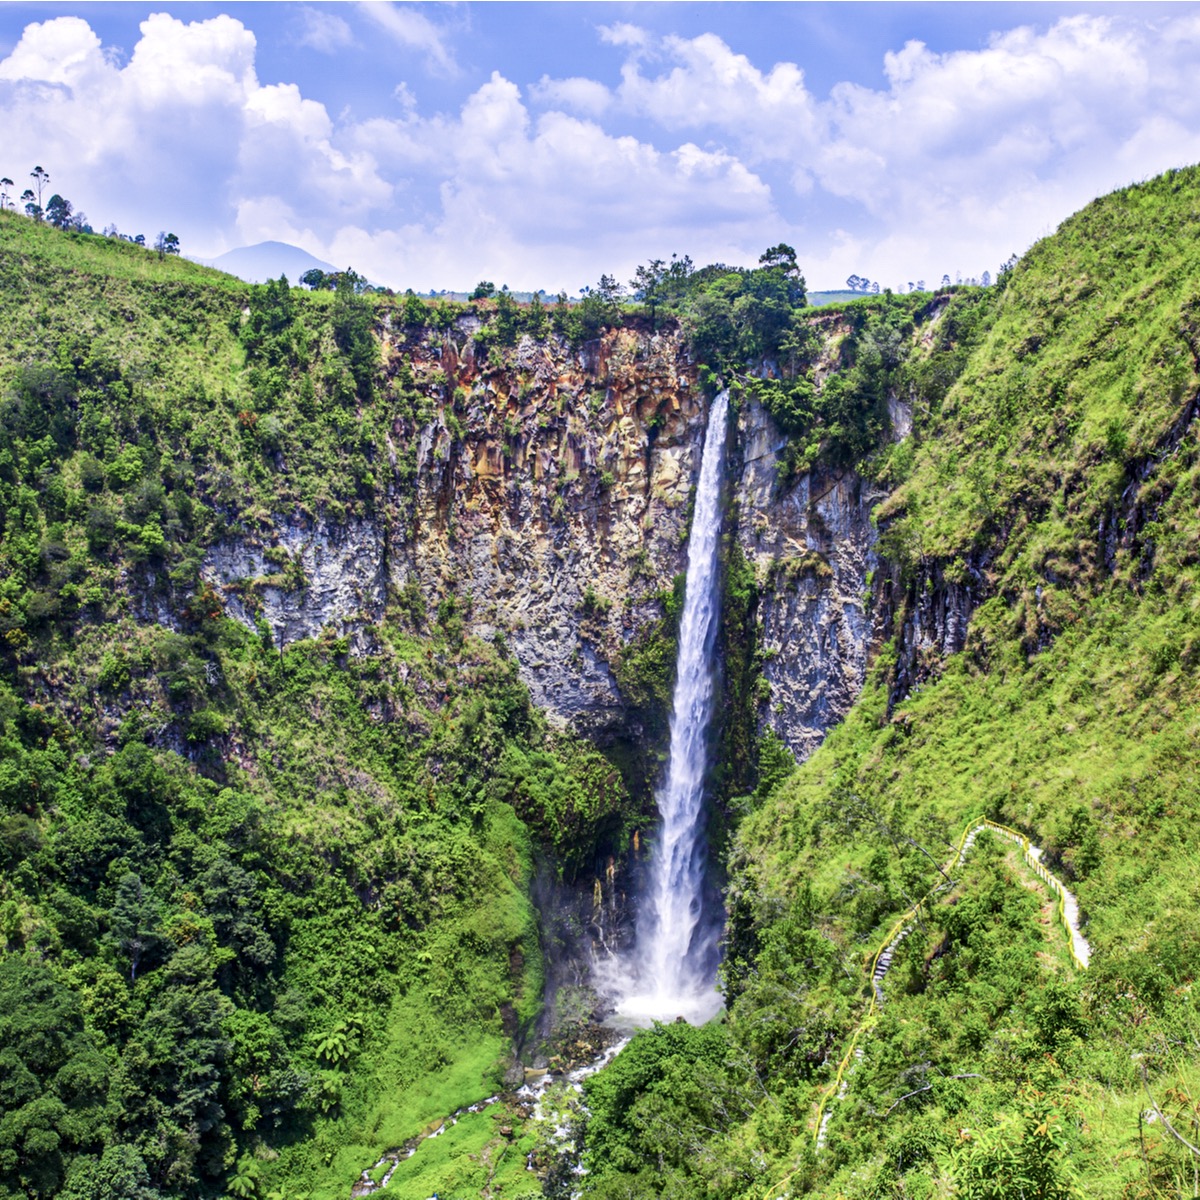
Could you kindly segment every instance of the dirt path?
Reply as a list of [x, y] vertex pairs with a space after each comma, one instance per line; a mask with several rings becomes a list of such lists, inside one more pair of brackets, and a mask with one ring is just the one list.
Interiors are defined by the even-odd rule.
[[823, 1148], [833, 1102], [841, 1101], [848, 1092], [850, 1075], [863, 1054], [859, 1041], [874, 1022], [885, 1001], [883, 985], [899, 946], [916, 925], [921, 911], [950, 887], [949, 877], [965, 860], [980, 833], [989, 832], [1013, 842], [1019, 847], [1028, 866], [1058, 899], [1058, 918], [1069, 938], [1072, 958], [1077, 969], [1086, 969], [1090, 962], [1091, 948], [1080, 929], [1079, 907], [1076, 898], [1044, 865], [1042, 848], [1033, 845], [1025, 835], [987, 819], [973, 821], [964, 831], [957, 848], [944, 873], [947, 879], [935, 887], [893, 925], [871, 963], [870, 972], [872, 994], [867, 1013], [854, 1032], [834, 1080], [823, 1096], [817, 1111], [815, 1142], [817, 1150]]

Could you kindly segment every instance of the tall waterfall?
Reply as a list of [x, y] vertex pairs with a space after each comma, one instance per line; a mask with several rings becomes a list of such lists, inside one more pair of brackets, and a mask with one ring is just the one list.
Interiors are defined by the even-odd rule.
[[723, 391], [713, 401], [708, 420], [689, 542], [685, 602], [680, 626], [667, 779], [656, 796], [662, 824], [652, 863], [649, 892], [638, 920], [638, 945], [631, 979], [625, 984], [618, 1013], [635, 1022], [681, 1016], [701, 1021], [715, 1014], [721, 1003], [715, 990], [716, 928], [702, 925], [704, 873], [700, 839], [703, 817], [703, 790], [708, 761], [708, 734], [714, 698], [713, 653], [719, 607], [717, 576], [720, 501], [726, 436], [728, 393]]

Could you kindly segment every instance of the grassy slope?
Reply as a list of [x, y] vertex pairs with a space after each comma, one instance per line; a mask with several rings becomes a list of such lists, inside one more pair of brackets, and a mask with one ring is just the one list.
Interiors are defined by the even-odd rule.
[[[67, 1172], [105, 1172], [100, 1153], [132, 1145], [157, 1196], [268, 1193], [343, 1198], [361, 1170], [435, 1119], [494, 1090], [512, 1034], [538, 1011], [542, 968], [528, 885], [534, 847], [510, 800], [534, 817], [518, 763], [494, 770], [506, 747], [566, 754], [557, 778], [579, 799], [590, 786], [572, 773], [595, 769], [595, 753], [548, 736], [501, 648], [464, 641], [455, 613], [441, 624], [412, 601], [390, 609], [363, 658], [330, 636], [279, 650], [219, 614], [196, 572], [204, 547], [228, 531], [296, 506], [337, 516], [375, 503], [364, 456], [417, 400], [378, 377], [357, 384], [331, 330], [335, 298], [296, 293], [278, 341], [252, 359], [244, 344], [244, 309], [262, 295], [227, 275], [105, 239], [68, 235], [0, 213], [0, 859], [0, 968], [27, 963], [70, 1016], [76, 1077], [91, 1063], [90, 1091], [77, 1084], [59, 1150], [50, 1156], [18, 1120], [0, 1128], [0, 1194], [55, 1194]], [[27, 1116], [60, 1102], [47, 1065], [4, 1103]], [[13, 973], [0, 980], [0, 1033], [41, 1010], [25, 1005], [26, 984]], [[134, 937], [120, 908], [130, 876], [144, 891]], [[136, 616], [162, 605], [177, 617], [178, 631]], [[146, 943], [134, 981], [132, 945]]]
[[[1196, 837], [1200, 549], [1200, 449], [1191, 416], [1200, 387], [1195, 329], [1200, 282], [1200, 170], [1190, 169], [1096, 201], [1036, 248], [995, 289], [966, 289], [918, 311], [906, 297], [849, 306], [853, 350], [838, 390], [789, 384], [765, 399], [792, 434], [800, 464], [835, 449], [854, 462], [888, 391], [913, 400], [914, 435], [864, 465], [894, 489], [877, 513], [883, 551], [900, 581], [899, 630], [931, 578], [970, 584], [977, 601], [965, 651], [940, 666], [927, 650], [918, 694], [892, 696], [896, 645], [883, 646], [859, 703], [817, 754], [745, 818], [731, 848], [726, 979], [730, 1004], [719, 1071], [671, 1027], [640, 1035], [614, 1066], [617, 1080], [637, 1080], [620, 1105], [593, 1105], [589, 1194], [599, 1197], [943, 1197], [1162, 1197], [1192, 1194], [1194, 1161], [1158, 1120], [1146, 1123], [1142, 1068], [1155, 1100], [1178, 1129], [1196, 1131], [1200, 1013], [1192, 986], [1200, 959]], [[1030, 832], [1080, 898], [1095, 954], [1087, 972], [1075, 971], [1043, 891], [1011, 853], [988, 838], [896, 956], [883, 1013], [862, 1035], [844, 1099], [832, 1103], [826, 1149], [815, 1153], [816, 1113], [867, 1006], [871, 960], [897, 916], [929, 890], [967, 820], [985, 814]], [[652, 1136], [621, 1114], [662, 1110]]]
[[[774, 1183], [831, 1195], [939, 1195], [987, 1167], [992, 1149], [960, 1130], [998, 1128], [1021, 1155], [1066, 1180], [1073, 1164], [1088, 1195], [1161, 1195], [1187, 1163], [1160, 1127], [1142, 1130], [1133, 1052], [1146, 1054], [1158, 1102], [1181, 1108], [1196, 1081], [1171, 1048], [1200, 1029], [1190, 988], [1197, 954], [1194, 823], [1197, 477], [1194, 433], [1135, 486], [1150, 525], [1106, 567], [1098, 532], [1197, 388], [1195, 352], [1197, 173], [1186, 171], [1095, 204], [1030, 253], [996, 299], [995, 321], [953, 392], [918, 408], [912, 449], [889, 457], [903, 483], [881, 515], [887, 553], [911, 574], [930, 556], [958, 573], [983, 560], [992, 599], [976, 612], [967, 650], [933, 683], [889, 713], [886, 652], [855, 711], [811, 762], [746, 821], [735, 849], [728, 1071], [703, 1081], [704, 1133], [674, 1112], [645, 1151], [687, 1166], [676, 1185], [651, 1180], [642, 1194], [779, 1195]], [[127, 619], [126, 573], [142, 568], [134, 483], [104, 483], [102, 497], [130, 518], [112, 550], [87, 552], [82, 459], [91, 453], [109, 470], [139, 435], [167, 493], [158, 520], [195, 547], [221, 528], [221, 496], [249, 497], [264, 515], [284, 504], [358, 506], [374, 414], [319, 402], [312, 417], [271, 400], [279, 389], [247, 375], [235, 320], [250, 291], [230, 278], [101, 239], [68, 238], [8, 216], [0, 222], [3, 371], [93, 347], [116, 361], [130, 401], [109, 389], [96, 406], [117, 422], [45, 469], [39, 454], [16, 464], [25, 516], [4, 534], [31, 590], [2, 596], [18, 701], [0, 706], [1, 732], [45, 768], [58, 743], [84, 757], [116, 739], [101, 710], [136, 700], [202, 745], [236, 749], [228, 783], [252, 801], [278, 847], [256, 862], [222, 821], [216, 786], [189, 774], [164, 861], [155, 845], [115, 864], [150, 872], [178, 930], [195, 901], [178, 872], [189, 836], [219, 841], [252, 870], [289, 932], [273, 994], [287, 1008], [303, 995], [305, 1019], [288, 1047], [297, 1068], [341, 1077], [342, 1105], [297, 1142], [262, 1139], [252, 1174], [331, 1197], [379, 1151], [480, 1093], [499, 1044], [497, 998], [529, 1001], [537, 979], [512, 980], [510, 956], [476, 933], [476, 914], [502, 907], [501, 942], [529, 926], [519, 887], [526, 838], [502, 803], [462, 808], [478, 765], [478, 716], [435, 670], [411, 701], [411, 725], [377, 727], [378, 703], [419, 665], [409, 616], [396, 612], [377, 663], [347, 674], [338, 644], [290, 650], [281, 680], [260, 643], [229, 628], [187, 630], [188, 645]], [[1033, 920], [1038, 902], [1000, 855], [973, 860], [959, 900], [899, 964], [890, 1005], [819, 1161], [811, 1159], [812, 1113], [863, 1003], [863, 956], [933, 873], [906, 837], [940, 853], [968, 816], [984, 811], [1031, 830], [1075, 881], [1098, 956], [1078, 982]], [[35, 853], [3, 886], [5, 932], [13, 953], [33, 949], [83, 997], [89, 1021], [99, 1022], [98, 989], [122, 978], [118, 949], [106, 940], [92, 961], [63, 943], [49, 895], [25, 869], [58, 870]], [[50, 846], [91, 815], [88, 766], [34, 802], [5, 775], [7, 812], [32, 812]], [[299, 354], [323, 389], [345, 392], [319, 297], [299, 313]], [[334, 1023], [370, 1014], [351, 1061], [335, 1069], [316, 1061], [315, 1045]], [[283, 478], [239, 415], [252, 405], [275, 418], [293, 470]], [[69, 625], [29, 596], [63, 589], [55, 542], [63, 543], [83, 615]], [[877, 1115], [926, 1076], [978, 1071], [989, 1086], [938, 1087], [884, 1119]], [[490, 649], [450, 642], [437, 655], [466, 655], [501, 700], [507, 676]], [[408, 912], [438, 879], [448, 885], [435, 921], [391, 927], [386, 911]], [[135, 1017], [166, 992], [154, 969], [128, 999]], [[462, 763], [434, 805], [426, 804], [431, 764]], [[84, 896], [104, 936], [113, 880]], [[470, 1020], [445, 1000], [463, 993], [462, 935], [468, 935]], [[59, 733], [41, 729], [26, 696], [50, 697]], [[154, 450], [187, 446], [180, 474], [163, 474]], [[211, 697], [195, 681], [214, 660], [226, 683]], [[675, 1063], [666, 1094], [687, 1099], [685, 1063]], [[313, 696], [330, 706], [321, 734], [313, 734]], [[190, 488], [207, 500], [196, 513], [175, 498]], [[118, 1064], [126, 1033], [100, 1044]], [[486, 887], [469, 867], [484, 846]], [[104, 362], [81, 375], [110, 379]], [[135, 721], [119, 740], [147, 736]]]
[[[926, 862], [893, 832], [941, 852], [969, 816], [985, 813], [1022, 826], [1047, 848], [1080, 897], [1096, 955], [1072, 1002], [1087, 1037], [1050, 1041], [1047, 1059], [1005, 1051], [1005, 1043], [1035, 1035], [1039, 993], [1062, 969], [966, 961], [953, 1019], [941, 1018], [927, 963], [915, 962], [909, 999], [890, 1007], [867, 1052], [870, 1067], [854, 1085], [856, 1125], [841, 1125], [841, 1146], [810, 1173], [817, 1194], [925, 1194], [887, 1147], [905, 1134], [928, 1147], [910, 1157], [941, 1195], [954, 1162], [964, 1195], [970, 1170], [953, 1150], [960, 1126], [990, 1126], [1039, 1088], [1068, 1112], [1062, 1161], [1077, 1170], [1086, 1196], [1167, 1195], [1188, 1156], [1157, 1127], [1139, 1153], [1135, 1053], [1146, 1055], [1158, 1094], [1176, 1084], [1183, 1107], [1196, 1103], [1198, 1072], [1180, 1063], [1171, 1038], [1195, 1039], [1200, 1023], [1191, 987], [1200, 959], [1196, 748], [1200, 722], [1198, 583], [1200, 464], [1195, 428], [1164, 452], [1172, 427], [1198, 390], [1195, 323], [1200, 296], [1200, 172], [1190, 169], [1097, 201], [1029, 253], [1010, 278], [990, 334], [940, 408], [918, 412], [917, 445], [909, 476], [879, 514], [885, 546], [911, 570], [927, 556], [962, 565], [986, 550], [988, 599], [973, 617], [967, 649], [931, 684], [889, 714], [886, 653], [854, 711], [817, 755], [741, 828], [735, 915], [760, 952], [734, 1023], [765, 1018], [753, 994], [773, 972], [760, 951], [782, 935], [780, 916], [804, 905], [807, 922], [850, 964], [929, 873]], [[879, 1115], [923, 1071], [962, 1073], [983, 1064], [1003, 1078], [982, 1091], [940, 1093], [919, 1112], [883, 1122]], [[1098, 531], [1122, 517], [1120, 499], [1146, 462], [1148, 479], [1132, 487], [1149, 523], [1108, 569]], [[862, 991], [812, 979], [814, 1004], [836, 1005], [835, 1030], [853, 1018]], [[974, 973], [983, 992], [1017, 982], [1015, 995], [972, 995]], [[911, 945], [931, 955], [945, 929]], [[955, 1035], [962, 1022], [978, 1027], [971, 1041]]]

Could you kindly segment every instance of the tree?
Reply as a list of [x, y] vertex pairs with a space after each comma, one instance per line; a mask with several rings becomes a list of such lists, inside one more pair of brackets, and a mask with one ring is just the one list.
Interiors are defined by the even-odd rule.
[[121, 878], [110, 916], [110, 931], [120, 951], [130, 959], [130, 981], [135, 981], [138, 967], [146, 953], [159, 947], [161, 940], [156, 931], [159, 923], [159, 907], [154, 897], [146, 892], [139, 876], [130, 871]]
[[846, 278], [846, 285], [850, 291], [858, 291], [863, 282], [862, 278], [856, 274], [852, 274]]
[[871, 292], [877, 296], [880, 292], [880, 285], [878, 281], [871, 282]]
[[5, 177], [0, 180], [0, 212], [6, 207], [13, 209], [14, 205], [8, 190], [15, 185], [12, 179]]
[[491, 298], [495, 294], [496, 288], [493, 282], [484, 280], [478, 283], [469, 296], [469, 300], [473, 301]]
[[169, 254], [178, 254], [180, 249], [179, 239], [175, 234], [161, 231], [153, 244], [160, 260]]
[[34, 179], [37, 192], [37, 205], [40, 210], [42, 207], [42, 199], [44, 188], [50, 181], [50, 177], [39, 164], [33, 170], [30, 174], [30, 178]]
[[950, 278], [948, 274], [944, 274], [941, 281], [941, 287], [945, 288], [951, 286], [951, 282]]
[[47, 1196], [59, 1194], [67, 1167], [78, 1152], [99, 1152], [105, 1135], [104, 1101], [109, 1067], [85, 1026], [78, 999], [46, 966], [13, 954], [0, 961], [0, 1079], [3, 1089], [3, 1118], [0, 1122], [0, 1195]]
[[782, 243], [767, 249], [759, 258], [759, 265], [769, 269], [776, 268], [783, 269], [788, 275], [799, 275], [799, 269], [796, 258], [796, 251], [789, 245]]
[[541, 298], [542, 292], [533, 292], [526, 316], [526, 327], [531, 335], [536, 339], [542, 338], [545, 334], [547, 322], [546, 311]]
[[981, 277], [982, 286], [987, 287], [991, 285], [991, 276], [989, 271], [984, 270]]
[[71, 202], [55, 192], [51, 197], [47, 205], [45, 215], [50, 224], [56, 228], [64, 230], [70, 227], [73, 210]]
[[563, 335], [569, 331], [569, 321], [570, 313], [567, 295], [564, 291], [560, 291], [556, 297], [553, 311], [551, 315], [551, 326], [555, 333]]
[[298, 282], [312, 290], [323, 290], [327, 285], [326, 281], [327, 277], [325, 272], [318, 268], [310, 268], [301, 275]]
[[670, 264], [666, 267], [658, 287], [658, 299], [664, 305], [677, 305], [686, 295], [691, 277], [695, 270], [693, 260], [687, 255], [680, 257], [673, 252]]
[[655, 259], [646, 265], [639, 265], [630, 284], [633, 298], [649, 307], [652, 329], [655, 323], [656, 309], [659, 298], [658, 292], [664, 277], [666, 266], [663, 260]]
[[797, 262], [795, 249], [784, 242], [767, 249], [759, 258], [760, 267], [758, 272], [751, 272], [751, 276], [764, 272], [775, 279], [782, 279], [785, 294], [782, 298], [790, 306], [803, 306], [806, 302], [806, 284]]
[[624, 287], [611, 275], [603, 274], [594, 292], [605, 305], [618, 305], [625, 292]]
[[634, 299], [640, 302], [650, 304], [654, 303], [656, 291], [661, 283], [665, 273], [666, 265], [664, 261], [659, 259], [654, 259], [648, 264], [638, 266], [634, 276], [629, 285]]
[[41, 220], [43, 215], [43, 211], [37, 201], [34, 192], [30, 189], [26, 189], [22, 194], [20, 198], [26, 213], [29, 217], [35, 220]]
[[379, 349], [371, 335], [373, 312], [359, 290], [359, 285], [365, 282], [350, 268], [338, 274], [334, 303], [331, 314], [335, 343], [346, 359], [360, 399], [365, 400], [370, 398], [375, 368], [379, 360]]
[[82, 1156], [76, 1159], [68, 1176], [64, 1190], [60, 1194], [60, 1200], [108, 1200], [118, 1196], [125, 1200], [160, 1200], [160, 1193], [150, 1186], [148, 1172], [144, 1161], [134, 1146], [117, 1144], [107, 1146], [100, 1157]]

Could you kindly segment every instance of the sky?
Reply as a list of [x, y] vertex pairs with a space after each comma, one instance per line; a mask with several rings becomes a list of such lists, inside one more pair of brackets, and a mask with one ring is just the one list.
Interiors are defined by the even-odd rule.
[[1095, 196], [1200, 158], [1200, 4], [774, 3], [118, 4], [0, 3], [0, 171], [22, 191], [35, 164], [93, 225], [134, 233], [176, 232], [186, 254], [206, 258], [266, 239], [287, 242], [395, 288], [462, 290], [484, 279], [516, 289], [577, 292], [606, 272], [627, 281], [639, 263], [686, 253], [697, 263], [753, 264], [768, 245], [792, 244], [811, 289], [837, 288], [853, 273], [901, 290], [914, 282], [990, 274]]

